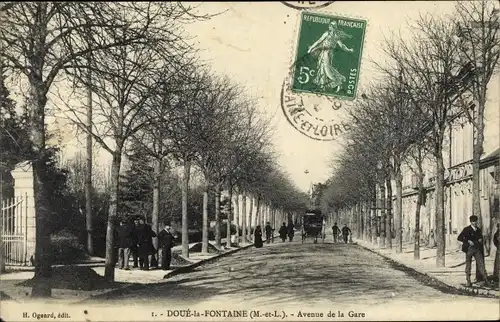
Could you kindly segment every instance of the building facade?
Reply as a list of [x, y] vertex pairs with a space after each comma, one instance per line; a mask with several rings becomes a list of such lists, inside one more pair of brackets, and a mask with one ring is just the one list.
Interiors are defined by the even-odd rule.
[[[472, 213], [472, 164], [474, 135], [474, 126], [466, 115], [462, 115], [454, 120], [447, 129], [443, 151], [445, 169], [445, 194], [444, 198], [447, 248], [451, 250], [460, 248], [457, 238], [463, 227], [469, 224], [468, 218]], [[500, 144], [500, 101], [499, 94], [500, 80], [498, 76], [490, 81], [484, 120], [485, 126], [484, 149], [480, 164], [480, 194], [481, 212], [480, 223], [486, 236], [486, 251], [488, 254], [492, 243], [492, 237], [496, 229], [496, 219], [499, 209], [499, 197], [497, 187], [498, 183]], [[425, 173], [424, 184], [426, 192], [420, 215], [421, 244], [431, 247], [435, 245], [434, 235], [435, 221], [435, 196], [434, 192], [435, 170], [432, 159], [429, 155], [423, 164]], [[417, 178], [412, 169], [416, 165], [410, 160], [402, 166], [403, 176], [403, 241], [413, 243], [415, 227], [415, 212], [417, 204]]]

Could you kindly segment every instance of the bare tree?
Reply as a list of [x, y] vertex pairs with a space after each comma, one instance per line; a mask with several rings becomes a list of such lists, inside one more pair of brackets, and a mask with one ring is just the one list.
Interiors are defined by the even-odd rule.
[[[203, 111], [203, 122], [196, 132], [199, 136], [197, 140], [198, 144], [198, 151], [196, 163], [203, 174], [205, 182], [204, 191], [204, 205], [208, 206], [208, 201], [209, 189], [213, 186], [216, 190], [216, 217], [215, 234], [216, 246], [220, 248], [220, 204], [217, 200], [220, 200], [220, 189], [224, 179], [224, 170], [227, 166], [225, 163], [224, 152], [231, 143], [233, 139], [234, 134], [238, 133], [241, 116], [239, 109], [238, 101], [242, 93], [242, 88], [232, 83], [228, 77], [217, 77], [213, 75], [207, 78], [207, 89], [203, 94], [200, 107]], [[208, 252], [208, 210], [204, 207], [203, 225], [202, 236], [202, 252]]]
[[487, 99], [488, 85], [492, 76], [498, 71], [498, 64], [500, 56], [500, 19], [498, 3], [482, 0], [478, 1], [457, 2], [455, 23], [458, 37], [460, 38], [459, 46], [461, 62], [465, 67], [459, 77], [463, 77], [471, 91], [474, 102], [474, 107], [470, 109], [470, 102], [464, 103], [464, 111], [468, 116], [474, 127], [473, 161], [472, 166], [473, 173], [472, 190], [473, 213], [482, 219], [480, 201], [480, 160], [483, 153], [484, 133], [484, 113]]
[[[132, 5], [109, 3], [26, 3], [11, 2], [2, 5], [2, 23], [0, 27], [0, 39], [3, 49], [0, 53], [0, 57], [4, 60], [5, 67], [25, 77], [28, 86], [27, 101], [31, 123], [31, 138], [34, 150], [34, 158], [32, 162], [35, 186], [36, 236], [35, 265], [35, 281], [32, 291], [32, 296], [51, 296], [50, 278], [51, 274], [50, 251], [50, 228], [48, 224], [50, 213], [47, 194], [45, 194], [47, 181], [46, 168], [47, 157], [46, 148], [45, 118], [48, 99], [55, 80], [66, 70], [74, 68], [75, 62], [83, 59], [89, 51], [95, 52], [123, 45], [143, 42], [145, 26], [154, 25], [147, 15], [124, 18], [117, 13], [121, 7]], [[116, 29], [127, 25], [130, 32], [118, 42], [108, 35]], [[86, 38], [82, 37], [91, 29], [95, 36], [91, 41], [91, 47], [86, 46]]]
[[[404, 73], [403, 87], [409, 100], [422, 109], [422, 114], [427, 115], [432, 123], [430, 137], [431, 135], [432, 152], [436, 160], [435, 167], [436, 220], [435, 227], [436, 231], [437, 253], [436, 265], [442, 268], [445, 264], [445, 227], [444, 204], [444, 180], [443, 143], [448, 122], [457, 111], [456, 102], [463, 92], [463, 84], [455, 74], [461, 67], [457, 60], [458, 50], [454, 27], [446, 20], [423, 15], [412, 27], [413, 32], [412, 36], [414, 40], [411, 44], [403, 40], [388, 42], [385, 51], [391, 59], [395, 61]], [[386, 70], [387, 74], [392, 75], [396, 79], [398, 78], [397, 71]]]

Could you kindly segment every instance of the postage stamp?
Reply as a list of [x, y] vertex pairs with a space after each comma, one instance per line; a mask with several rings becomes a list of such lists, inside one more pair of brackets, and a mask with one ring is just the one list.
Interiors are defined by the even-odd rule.
[[331, 96], [346, 100], [353, 100], [356, 96], [365, 34], [367, 22], [364, 20], [303, 11], [300, 18], [300, 26], [293, 68], [293, 77], [291, 91], [298, 93], [310, 93]]

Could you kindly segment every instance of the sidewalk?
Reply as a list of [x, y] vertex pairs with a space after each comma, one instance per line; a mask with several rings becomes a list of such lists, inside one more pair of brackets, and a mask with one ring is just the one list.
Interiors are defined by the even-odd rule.
[[[168, 277], [187, 272], [203, 264], [253, 246], [253, 242], [244, 244], [240, 242], [239, 247], [227, 248], [222, 247], [219, 253], [213, 253], [203, 254], [199, 252], [191, 252], [187, 261], [189, 264], [176, 267], [170, 270], [153, 269], [146, 271], [138, 269], [125, 270], [115, 269], [115, 282], [110, 286], [99, 286], [91, 290], [52, 288], [52, 298], [46, 300], [50, 303], [57, 303], [68, 304], [81, 302], [87, 299], [95, 297], [104, 298], [109, 294], [120, 292], [131, 287], [136, 288], [144, 287], [149, 284], [155, 284], [165, 282]], [[13, 268], [10, 272], [0, 275], [0, 284], [1, 288], [0, 297], [5, 300], [10, 298], [15, 301], [22, 302], [27, 302], [34, 301], [30, 296], [32, 287], [20, 285], [19, 284], [34, 277], [34, 268], [30, 266], [30, 270]], [[88, 267], [100, 276], [104, 277], [104, 259], [93, 258], [93, 260], [84, 263], [73, 265], [65, 265], [65, 267], [71, 266], [84, 267]], [[180, 253], [181, 246], [177, 246], [173, 248], [173, 253]], [[190, 248], [198, 243], [190, 243]], [[62, 265], [55, 265], [52, 267], [62, 267]], [[216, 243], [209, 241], [213, 245]]]
[[[353, 241], [359, 245], [376, 253], [388, 259], [392, 260], [417, 272], [439, 281], [454, 289], [466, 292], [472, 295], [476, 294], [499, 297], [498, 284], [496, 291], [494, 289], [478, 288], [476, 284], [471, 287], [465, 287], [465, 258], [464, 253], [459, 250], [446, 250], [445, 267], [440, 268], [436, 267], [436, 248], [421, 247], [420, 252], [420, 260], [414, 260], [413, 244], [403, 243], [403, 252], [396, 254], [395, 249], [381, 248], [375, 244], [362, 240], [353, 238]], [[492, 273], [494, 262], [494, 255], [485, 258], [486, 269], [489, 275]], [[475, 278], [475, 264], [473, 263], [471, 279]]]

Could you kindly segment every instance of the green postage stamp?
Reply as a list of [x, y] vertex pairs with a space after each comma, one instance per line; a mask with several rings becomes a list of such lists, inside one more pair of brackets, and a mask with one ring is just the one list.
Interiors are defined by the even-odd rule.
[[306, 11], [301, 14], [300, 29], [293, 67], [293, 77], [291, 91], [298, 93], [312, 93], [322, 95], [334, 96], [340, 99], [353, 100], [356, 96], [365, 32], [367, 23], [365, 20], [315, 13]]

